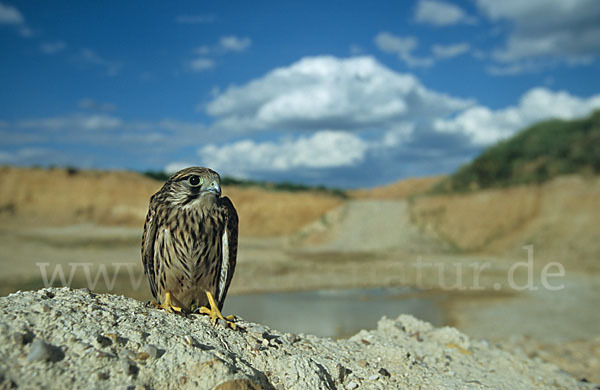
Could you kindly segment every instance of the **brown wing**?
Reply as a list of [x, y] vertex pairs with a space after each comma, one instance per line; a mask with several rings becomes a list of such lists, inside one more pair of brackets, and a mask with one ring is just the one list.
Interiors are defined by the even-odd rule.
[[220, 199], [220, 207], [225, 222], [224, 236], [227, 243], [227, 253], [223, 247], [223, 260], [228, 262], [226, 264], [222, 264], [222, 268], [226, 266], [226, 270], [223, 290], [218, 292], [217, 303], [220, 309], [222, 308], [234, 273], [237, 258], [238, 236], [238, 216], [236, 210], [231, 201], [227, 196]]
[[154, 267], [154, 244], [156, 237], [157, 224], [156, 219], [156, 212], [154, 199], [154, 195], [150, 201], [149, 209], [146, 218], [144, 226], [144, 231], [142, 239], [142, 246], [141, 251], [142, 257], [142, 261], [144, 268], [144, 272], [148, 277], [151, 291], [154, 298], [157, 299], [156, 273]]

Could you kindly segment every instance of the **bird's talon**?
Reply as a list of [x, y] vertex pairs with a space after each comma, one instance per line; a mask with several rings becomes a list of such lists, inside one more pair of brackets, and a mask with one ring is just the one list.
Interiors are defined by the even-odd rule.
[[235, 330], [237, 329], [237, 325], [234, 323], [235, 317], [231, 315], [224, 317], [217, 306], [211, 293], [207, 291], [206, 292], [209, 303], [210, 308], [202, 306], [194, 311], [195, 312], [208, 315], [212, 324], [216, 324], [219, 319], [225, 322], [225, 326], [228, 326]]
[[159, 304], [154, 302], [150, 302], [152, 306], [157, 308], [162, 309], [169, 313], [172, 313], [184, 315], [185, 313], [182, 308], [173, 304], [170, 292], [166, 292], [165, 295], [165, 299], [163, 303]]

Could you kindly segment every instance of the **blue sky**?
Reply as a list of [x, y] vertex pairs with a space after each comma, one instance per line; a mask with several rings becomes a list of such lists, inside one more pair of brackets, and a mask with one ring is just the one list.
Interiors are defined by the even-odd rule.
[[95, 169], [173, 170], [190, 165], [205, 165], [229, 176], [345, 187], [365, 187], [388, 183], [402, 178], [451, 172], [490, 145], [539, 120], [552, 117], [569, 118], [584, 116], [600, 106], [600, 2], [596, 0], [515, 0], [327, 2], [190, 2], [131, 1], [127, 2], [19, 1], [0, 0], [0, 164], [33, 165], [68, 165]]

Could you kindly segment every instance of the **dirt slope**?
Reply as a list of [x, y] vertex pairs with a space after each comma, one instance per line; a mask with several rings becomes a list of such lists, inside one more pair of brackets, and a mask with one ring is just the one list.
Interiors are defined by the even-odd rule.
[[578, 260], [590, 267], [597, 267], [600, 254], [600, 242], [597, 238], [600, 233], [600, 177], [563, 176], [539, 186], [533, 185], [453, 195], [425, 196], [414, 199], [411, 210], [413, 220], [424, 230], [432, 230], [460, 250], [470, 252], [478, 252], [498, 254], [514, 254], [522, 252], [522, 246], [532, 244], [537, 254], [550, 261], [567, 260]]
[[400, 199], [392, 200], [382, 200], [363, 199], [359, 200], [351, 200], [329, 212], [322, 218], [307, 226], [295, 236], [293, 242], [298, 245], [317, 251], [352, 252], [368, 252], [401, 251], [405, 253], [428, 253], [444, 251], [445, 243], [433, 235], [429, 235], [424, 232], [416, 225], [411, 222], [409, 204], [407, 200]]

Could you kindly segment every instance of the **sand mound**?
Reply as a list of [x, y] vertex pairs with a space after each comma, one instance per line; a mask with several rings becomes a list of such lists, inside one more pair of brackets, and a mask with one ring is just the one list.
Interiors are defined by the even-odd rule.
[[500, 350], [483, 341], [473, 340], [453, 328], [436, 328], [411, 316], [402, 315], [396, 319], [381, 319], [376, 330], [360, 332], [349, 339], [333, 340], [307, 335], [286, 334], [262, 325], [240, 321], [243, 331], [235, 331], [210, 324], [207, 318], [185, 318], [151, 308], [137, 301], [119, 296], [93, 294], [88, 291], [63, 288], [17, 293], [0, 299], [0, 388], [104, 388], [109, 389], [139, 386], [144, 388], [245, 389], [317, 389], [458, 388], [462, 389], [567, 388], [593, 388], [591, 384], [579, 382], [553, 365], [530, 359], [524, 355]]

